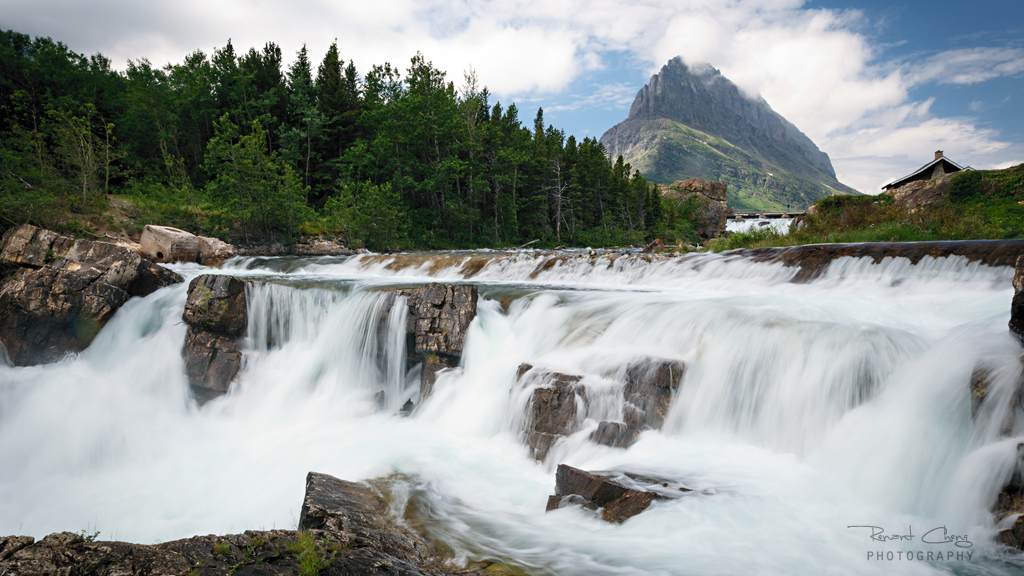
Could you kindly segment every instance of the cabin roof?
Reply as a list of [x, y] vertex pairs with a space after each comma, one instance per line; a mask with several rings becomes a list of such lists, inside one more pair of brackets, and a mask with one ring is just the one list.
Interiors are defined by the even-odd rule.
[[964, 170], [971, 170], [971, 168], [960, 165], [947, 158], [943, 155], [936, 158], [912, 173], [895, 180], [883, 186], [883, 189], [889, 189], [898, 187], [907, 181], [934, 167], [937, 163], [944, 162], [955, 168], [946, 173], [951, 173]]

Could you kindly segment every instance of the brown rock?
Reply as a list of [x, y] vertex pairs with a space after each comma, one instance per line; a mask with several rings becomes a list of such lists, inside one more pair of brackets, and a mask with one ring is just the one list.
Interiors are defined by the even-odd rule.
[[1010, 527], [1001, 531], [996, 539], [1003, 544], [1019, 550], [1024, 550], [1024, 443], [1017, 445], [1017, 462], [1010, 481], [1001, 491], [992, 510], [997, 523], [1012, 515], [1017, 515], [1016, 519]]
[[635, 439], [639, 426], [630, 426], [623, 422], [616, 422], [602, 421], [594, 432], [590, 435], [590, 440], [596, 443], [612, 447], [619, 447], [624, 448], [630, 446]]
[[959, 173], [951, 173], [932, 180], [915, 180], [895, 189], [890, 192], [896, 205], [904, 207], [915, 208], [931, 204], [946, 197], [950, 181]]
[[539, 460], [544, 460], [552, 445], [560, 438], [573, 433], [579, 430], [579, 420], [577, 412], [577, 398], [585, 405], [587, 401], [585, 387], [579, 383], [583, 376], [566, 374], [534, 368], [530, 365], [522, 364], [517, 371], [520, 381], [524, 378], [533, 378], [539, 380], [543, 387], [536, 388], [532, 393], [524, 438], [525, 443], [531, 447], [533, 457]]
[[637, 429], [644, 428], [659, 429], [663, 426], [674, 392], [678, 387], [685, 372], [685, 364], [679, 361], [653, 358], [642, 358], [629, 363], [626, 371], [627, 383], [624, 389], [624, 398], [628, 406], [634, 407], [643, 413], [643, 418], [638, 418], [636, 412], [630, 415]]
[[[577, 496], [569, 502], [579, 503], [585, 507], [601, 509], [601, 517], [608, 522], [619, 523], [645, 510], [655, 501], [681, 497], [691, 491], [677, 483], [626, 472], [598, 473], [581, 470], [561, 463], [556, 470], [556, 482], [555, 495], [549, 498], [547, 505], [548, 511], [561, 507], [563, 500]], [[657, 487], [656, 491], [647, 487]]]

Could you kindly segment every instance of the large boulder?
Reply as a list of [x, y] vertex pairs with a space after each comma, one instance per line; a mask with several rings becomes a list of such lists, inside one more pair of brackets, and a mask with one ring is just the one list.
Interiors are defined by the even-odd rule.
[[246, 281], [229, 276], [208, 274], [195, 277], [190, 284], [184, 312], [182, 318], [188, 326], [183, 354], [187, 376], [196, 399], [201, 403], [226, 393], [241, 364], [242, 356], [238, 342], [245, 334], [248, 322], [248, 309], [245, 291]]
[[13, 364], [24, 366], [57, 360], [66, 353], [84, 350], [103, 326], [129, 297], [146, 295], [163, 286], [183, 281], [178, 274], [155, 267], [131, 250], [111, 243], [72, 239], [29, 225], [22, 225], [7, 232], [0, 241], [0, 263], [10, 274], [0, 286], [0, 340]]
[[418, 288], [409, 295], [407, 301], [408, 308], [406, 336], [408, 361], [412, 365], [422, 362], [420, 399], [424, 399], [430, 394], [437, 374], [441, 369], [457, 367], [461, 359], [467, 331], [477, 312], [478, 288], [473, 285], [449, 285], [434, 283]]
[[176, 262], [180, 261], [195, 262], [199, 260], [199, 240], [194, 234], [171, 227], [165, 226], [145, 225], [140, 239], [140, 243], [147, 258], [155, 262]]
[[601, 518], [608, 522], [619, 523], [644, 511], [655, 501], [672, 499], [681, 497], [692, 491], [673, 479], [654, 478], [650, 475], [619, 471], [605, 472], [590, 472], [561, 464], [557, 467], [555, 494], [549, 497], [546, 510], [550, 511], [570, 505], [575, 505], [594, 510], [600, 510]]
[[235, 256], [236, 252], [234, 246], [215, 238], [197, 236], [198, 246], [198, 254], [197, 261], [201, 264], [208, 266], [214, 266]]

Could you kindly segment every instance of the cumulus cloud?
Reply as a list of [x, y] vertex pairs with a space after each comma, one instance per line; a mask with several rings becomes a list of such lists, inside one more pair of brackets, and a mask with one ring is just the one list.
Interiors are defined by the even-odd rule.
[[[5, 0], [4, 25], [26, 33], [55, 37], [81, 53], [102, 52], [122, 67], [128, 58], [148, 57], [155, 65], [179, 61], [195, 48], [209, 52], [231, 38], [238, 51], [274, 40], [289, 60], [304, 42], [317, 59], [336, 38], [343, 58], [354, 60], [361, 71], [385, 60], [402, 68], [418, 50], [459, 84], [462, 71], [472, 66], [497, 99], [556, 102], [548, 110], [627, 109], [637, 87], [624, 83], [601, 83], [589, 94], [565, 93], [582, 74], [603, 68], [607, 53], [627, 53], [652, 73], [677, 54], [689, 63], [710, 62], [749, 94], [759, 94], [831, 155], [841, 179], [862, 190], [875, 190], [894, 157], [904, 169], [929, 156], [936, 146], [962, 149], [964, 157], [1004, 151], [1009, 145], [997, 133], [969, 118], [936, 118], [930, 112], [931, 100], [913, 101], [910, 92], [919, 86], [938, 83], [966, 85], [1024, 72], [1024, 49], [1013, 46], [980, 46], [917, 56], [907, 61], [884, 61], [884, 48], [861, 32], [869, 23], [859, 10], [807, 9], [804, 0], [594, 0], [507, 0], [502, 2], [462, 0], [375, 0], [371, 2], [333, 2], [326, 0], [201, 1], [193, 0], [130, 2], [123, 0]], [[593, 126], [595, 134], [608, 126]]]

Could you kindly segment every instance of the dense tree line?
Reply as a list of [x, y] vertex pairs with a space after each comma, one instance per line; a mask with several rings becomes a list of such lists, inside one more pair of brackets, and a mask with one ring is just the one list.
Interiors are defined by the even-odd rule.
[[543, 244], [604, 245], [637, 243], [655, 237], [695, 240], [687, 216], [695, 206], [668, 205], [655, 188], [620, 158], [613, 163], [595, 138], [580, 141], [545, 123], [542, 110], [538, 110], [531, 127], [523, 124], [515, 104], [494, 103], [471, 69], [458, 87], [418, 52], [404, 71], [385, 63], [362, 74], [332, 46], [316, 65], [304, 46], [286, 68], [280, 47], [272, 43], [238, 54], [231, 42], [209, 55], [197, 50], [178, 64], [156, 67], [144, 59], [132, 61], [119, 73], [103, 55], [86, 57], [53, 40], [0, 31], [0, 220], [0, 229], [26, 221], [53, 228], [74, 228], [77, 214], [103, 213], [111, 194], [120, 195], [147, 218], [236, 241], [252, 241], [322, 233], [374, 248], [509, 246], [540, 239]]

